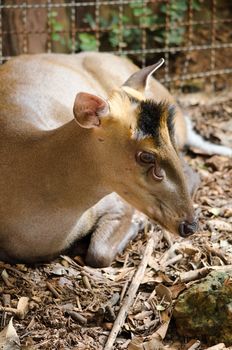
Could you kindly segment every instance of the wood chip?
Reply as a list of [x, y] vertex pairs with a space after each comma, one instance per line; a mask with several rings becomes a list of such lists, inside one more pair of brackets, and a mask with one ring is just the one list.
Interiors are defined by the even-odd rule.
[[17, 315], [19, 319], [24, 319], [29, 310], [29, 298], [27, 297], [21, 297], [18, 302], [17, 309]]

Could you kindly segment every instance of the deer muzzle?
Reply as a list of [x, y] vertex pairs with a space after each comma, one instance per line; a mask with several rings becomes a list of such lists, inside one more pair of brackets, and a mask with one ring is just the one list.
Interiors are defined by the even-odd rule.
[[179, 233], [181, 237], [187, 237], [193, 234], [197, 231], [198, 227], [198, 222], [195, 218], [192, 222], [186, 221], [181, 222], [179, 226]]

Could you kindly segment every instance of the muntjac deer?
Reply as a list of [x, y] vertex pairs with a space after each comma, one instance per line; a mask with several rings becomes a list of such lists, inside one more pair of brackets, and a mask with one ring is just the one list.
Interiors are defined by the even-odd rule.
[[[108, 266], [116, 255], [138, 231], [138, 224], [131, 219], [135, 208], [174, 233], [186, 236], [196, 231], [196, 222], [191, 197], [196, 184], [195, 177], [179, 158], [178, 149], [188, 142], [188, 132], [185, 120], [173, 98], [164, 87], [151, 77], [162, 61], [139, 71], [130, 61], [109, 54], [91, 53], [84, 53], [76, 55], [46, 54], [19, 57], [11, 60], [0, 67], [0, 130], [1, 176], [0, 189], [1, 193], [0, 222], [0, 259], [11, 262], [34, 262], [49, 259], [76, 245], [80, 239], [90, 233], [92, 234], [85, 261], [94, 266]], [[222, 152], [231, 152], [228, 149], [221, 147]]]

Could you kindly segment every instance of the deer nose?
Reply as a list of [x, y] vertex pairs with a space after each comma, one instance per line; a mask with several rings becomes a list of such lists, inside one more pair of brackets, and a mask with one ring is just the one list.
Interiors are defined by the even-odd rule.
[[187, 221], [184, 221], [180, 223], [179, 228], [179, 233], [181, 237], [187, 237], [193, 234], [197, 231], [198, 226], [198, 222], [195, 220], [191, 222]]

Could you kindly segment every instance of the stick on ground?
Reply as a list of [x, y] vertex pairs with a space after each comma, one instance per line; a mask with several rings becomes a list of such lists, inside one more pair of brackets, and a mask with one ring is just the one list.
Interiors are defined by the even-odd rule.
[[161, 238], [161, 233], [157, 233], [151, 232], [150, 237], [147, 242], [146, 247], [144, 251], [143, 257], [133, 278], [131, 284], [125, 297], [122, 304], [121, 308], [115, 321], [112, 329], [110, 333], [107, 341], [105, 345], [104, 350], [112, 350], [115, 341], [120, 330], [123, 325], [127, 315], [128, 311], [132, 304], [135, 298], [138, 289], [141, 283], [144, 276], [147, 265], [154, 249], [157, 245]]

